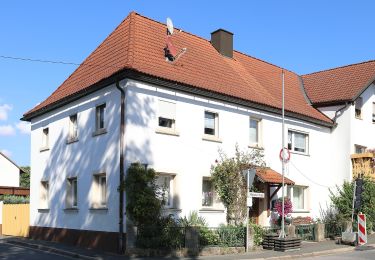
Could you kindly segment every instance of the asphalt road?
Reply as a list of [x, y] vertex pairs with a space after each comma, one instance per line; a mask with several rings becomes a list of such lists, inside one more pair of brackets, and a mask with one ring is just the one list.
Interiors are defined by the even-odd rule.
[[362, 260], [367, 259], [365, 260], [375, 259], [375, 248], [373, 247], [368, 247], [364, 246], [363, 248], [350, 252], [339, 254], [323, 256], [307, 258], [304, 258], [304, 260]]
[[0, 259], [13, 260], [18, 259], [16, 260], [29, 259], [42, 260], [47, 259], [59, 260], [74, 259], [67, 257], [63, 256], [52, 253], [45, 252], [38, 250], [28, 248], [19, 246], [12, 245], [5, 243], [0, 243]]

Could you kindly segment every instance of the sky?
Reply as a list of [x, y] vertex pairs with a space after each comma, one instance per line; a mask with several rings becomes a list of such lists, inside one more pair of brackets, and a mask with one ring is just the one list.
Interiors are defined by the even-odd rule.
[[[172, 0], [168, 1], [96, 0], [33, 1], [5, 0], [0, 2], [0, 56], [80, 63], [103, 41], [130, 12], [134, 11], [158, 21], [165, 22], [168, 16], [172, 19], [176, 28], [210, 39], [210, 33], [219, 28], [225, 29], [234, 33], [234, 48], [244, 53], [280, 66], [300, 74], [304, 74], [335, 67], [375, 59], [375, 45], [374, 20], [375, 1], [319, 1], [286, 1], [275, 0], [249, 1], [185, 1]], [[28, 123], [19, 120], [24, 113], [46, 98], [77, 68], [73, 65], [67, 65], [13, 60], [0, 57], [0, 150], [22, 167], [30, 164], [30, 127]]]

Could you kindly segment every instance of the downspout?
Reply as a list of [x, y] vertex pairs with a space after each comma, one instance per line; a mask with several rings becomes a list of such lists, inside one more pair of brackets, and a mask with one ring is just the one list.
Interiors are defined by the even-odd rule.
[[336, 121], [339, 115], [340, 112], [341, 114], [341, 110], [342, 111], [348, 106], [349, 102], [346, 102], [345, 105], [335, 112], [335, 115], [333, 119], [332, 118], [333, 122], [333, 127], [334, 129], [337, 125], [337, 122]]
[[123, 186], [124, 178], [124, 145], [125, 123], [125, 93], [124, 89], [121, 88], [119, 84], [119, 80], [117, 80], [116, 83], [116, 87], [121, 93], [121, 105], [120, 132], [120, 140], [119, 138], [120, 146], [120, 174], [119, 179], [120, 183], [119, 196], [119, 232], [118, 249], [120, 254], [124, 254], [125, 252], [124, 237], [124, 226], [123, 228], [124, 220], [124, 190]]

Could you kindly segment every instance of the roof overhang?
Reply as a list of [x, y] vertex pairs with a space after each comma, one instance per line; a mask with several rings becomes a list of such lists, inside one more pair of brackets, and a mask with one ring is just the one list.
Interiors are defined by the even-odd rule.
[[[259, 181], [263, 183], [272, 184], [282, 185], [282, 174], [281, 174], [270, 168], [258, 168], [256, 171], [256, 175]], [[295, 182], [284, 176], [284, 184], [289, 185], [293, 185], [296, 183]]]
[[[175, 90], [197, 95], [222, 101], [268, 112], [274, 114], [281, 115], [282, 113], [281, 109], [269, 106], [235, 97], [211, 91], [195, 86], [187, 85], [146, 74], [132, 69], [125, 69], [117, 73], [116, 73], [111, 76], [96, 83], [89, 87], [49, 105], [42, 109], [26, 114], [20, 119], [26, 121], [31, 121], [31, 119], [46, 113], [63, 106], [82, 97], [94, 92], [118, 81], [127, 78], [156, 85]], [[285, 111], [285, 116], [292, 118], [298, 119], [318, 125], [326, 127], [332, 127], [334, 126], [333, 122], [328, 122], [290, 111]]]

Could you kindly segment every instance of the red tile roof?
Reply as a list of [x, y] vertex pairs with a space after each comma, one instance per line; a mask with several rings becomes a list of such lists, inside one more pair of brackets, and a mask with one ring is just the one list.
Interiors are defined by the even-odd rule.
[[[275, 184], [282, 184], [282, 175], [279, 173], [270, 168], [260, 168], [256, 170], [256, 175], [261, 182]], [[294, 185], [295, 183], [293, 181], [286, 177], [284, 177], [284, 183], [288, 185]]]
[[375, 61], [369, 61], [336, 68], [313, 73], [302, 76], [307, 95], [314, 105], [317, 105], [327, 103], [338, 103], [344, 101], [352, 101], [366, 88], [375, 80]]
[[[274, 108], [281, 109], [281, 74], [282, 68], [238, 52], [234, 51], [233, 59], [225, 57], [219, 54], [209, 41], [186, 32], [182, 32], [173, 36], [174, 44], [179, 48], [187, 47], [187, 51], [176, 63], [165, 62], [164, 52], [166, 33], [166, 25], [132, 12], [76, 70], [64, 81], [60, 87], [45, 100], [24, 115], [25, 118], [30, 118], [35, 112], [39, 112], [76, 93], [88, 90], [93, 84], [110, 77], [120, 70], [129, 69], [160, 78], [221, 94], [242, 99]], [[292, 112], [328, 123], [333, 123], [330, 119], [308, 104], [301, 89], [300, 77], [292, 72], [285, 70], [285, 110]]]

